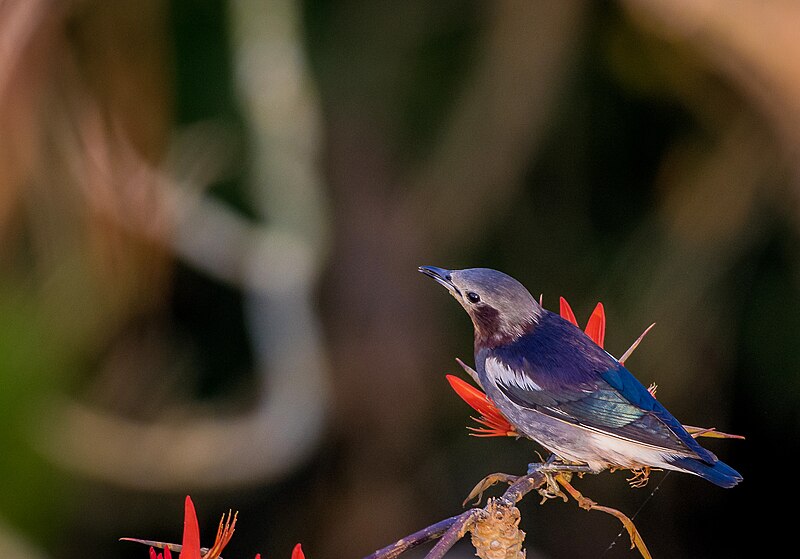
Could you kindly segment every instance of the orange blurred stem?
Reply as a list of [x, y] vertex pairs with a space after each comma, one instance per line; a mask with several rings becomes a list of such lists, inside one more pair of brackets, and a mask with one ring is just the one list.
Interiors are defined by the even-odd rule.
[[554, 478], [577, 502], [580, 507], [586, 510], [597, 510], [615, 516], [623, 524], [629, 535], [631, 542], [631, 549], [636, 548], [644, 559], [653, 559], [641, 536], [633, 523], [626, 515], [615, 509], [608, 507], [601, 506], [590, 499], [586, 498], [576, 489], [571, 484], [566, 474], [559, 473]]

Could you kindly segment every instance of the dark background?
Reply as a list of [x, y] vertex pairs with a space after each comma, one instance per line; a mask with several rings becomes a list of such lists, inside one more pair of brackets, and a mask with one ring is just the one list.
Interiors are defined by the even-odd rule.
[[[784, 555], [794, 534], [788, 524], [798, 495], [792, 478], [800, 431], [800, 259], [798, 190], [800, 186], [800, 8], [793, 2], [656, 0], [617, 2], [391, 2], [155, 0], [78, 1], [0, 0], [0, 549], [6, 557], [146, 557], [146, 548], [116, 541], [121, 536], [180, 541], [184, 495], [194, 496], [204, 545], [210, 545], [220, 513], [239, 509], [237, 532], [224, 557], [286, 557], [299, 540], [310, 559], [360, 557], [462, 509], [460, 503], [478, 479], [494, 471], [521, 473], [537, 456], [533, 442], [467, 437], [470, 411], [447, 386], [444, 373], [461, 374], [454, 358], [472, 359], [471, 324], [443, 290], [416, 272], [417, 265], [497, 268], [519, 279], [553, 311], [565, 295], [583, 324], [599, 300], [609, 316], [605, 348], [618, 357], [652, 321], [658, 324], [627, 364], [643, 384], [659, 383], [658, 397], [682, 422], [745, 435], [746, 441], [702, 439], [706, 445], [745, 476], [742, 485], [726, 491], [690, 475], [655, 473], [646, 489], [629, 489], [625, 472], [588, 477], [575, 483], [586, 496], [631, 515], [655, 558]], [[529, 557], [635, 557], [620, 529], [612, 517], [532, 495], [520, 504]], [[465, 544], [452, 557], [473, 556]]]

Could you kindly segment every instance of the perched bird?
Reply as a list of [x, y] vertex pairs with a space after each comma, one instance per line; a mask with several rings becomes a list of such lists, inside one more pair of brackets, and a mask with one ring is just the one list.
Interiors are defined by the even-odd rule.
[[517, 280], [499, 271], [483, 268], [450, 270], [424, 265], [418, 269], [447, 288], [473, 320], [475, 339], [475, 362], [479, 380], [488, 397], [521, 434], [537, 442], [565, 462], [584, 464], [593, 472], [614, 468], [634, 469], [661, 468], [694, 474], [722, 487], [732, 487], [742, 480], [741, 475], [699, 444], [651, 393], [621, 364], [574, 325], [542, 307]]

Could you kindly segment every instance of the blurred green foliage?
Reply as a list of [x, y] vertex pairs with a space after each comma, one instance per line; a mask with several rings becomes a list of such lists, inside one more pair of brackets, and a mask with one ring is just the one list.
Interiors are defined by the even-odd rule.
[[0, 283], [0, 359], [0, 408], [3, 418], [0, 422], [0, 477], [3, 489], [0, 493], [0, 509], [2, 517], [37, 538], [50, 539], [58, 535], [59, 517], [63, 514], [65, 498], [68, 494], [65, 476], [45, 460], [34, 447], [32, 436], [36, 428], [47, 417], [49, 400], [68, 382], [70, 365], [57, 336], [43, 318], [43, 310], [35, 304], [31, 293], [25, 288], [6, 281]]

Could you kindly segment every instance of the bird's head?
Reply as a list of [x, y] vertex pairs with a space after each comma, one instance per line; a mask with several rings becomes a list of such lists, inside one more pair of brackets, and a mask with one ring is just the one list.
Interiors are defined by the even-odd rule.
[[542, 311], [541, 307], [522, 284], [513, 278], [501, 272], [486, 268], [477, 268], [458, 270], [448, 270], [431, 266], [421, 266], [419, 271], [429, 276], [445, 287], [464, 308], [471, 318], [475, 329], [476, 342], [486, 346], [495, 346], [517, 338], [526, 332], [537, 323]]

